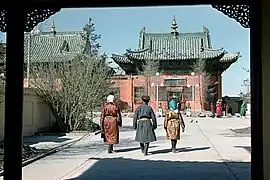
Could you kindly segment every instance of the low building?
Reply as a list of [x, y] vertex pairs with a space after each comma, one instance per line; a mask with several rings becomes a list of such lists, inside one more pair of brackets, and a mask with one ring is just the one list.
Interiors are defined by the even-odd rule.
[[[29, 88], [28, 78], [32, 68], [36, 66], [45, 65], [50, 63], [54, 63], [55, 65], [74, 60], [78, 54], [83, 54], [86, 52], [90, 42], [86, 32], [82, 31], [56, 32], [56, 26], [53, 20], [51, 27], [51, 31], [45, 32], [34, 31], [30, 33], [25, 33], [24, 40], [24, 49], [25, 77], [24, 86]], [[0, 68], [5, 66], [5, 44], [0, 45]], [[114, 72], [114, 71], [111, 67], [111, 71]]]

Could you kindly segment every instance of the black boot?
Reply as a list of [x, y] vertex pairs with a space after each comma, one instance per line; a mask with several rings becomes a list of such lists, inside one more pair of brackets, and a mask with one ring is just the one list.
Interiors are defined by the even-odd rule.
[[112, 143], [111, 148], [112, 153], [114, 153], [115, 152], [113, 148], [114, 145]]
[[140, 143], [141, 151], [143, 154], [144, 152], [144, 143]]
[[113, 153], [113, 146], [114, 145], [110, 144], [108, 146], [108, 151], [109, 155], [111, 153]]
[[176, 153], [176, 148], [177, 140], [171, 140], [172, 149], [172, 153]]
[[149, 143], [145, 143], [144, 150], [144, 156], [147, 156], [148, 154]]

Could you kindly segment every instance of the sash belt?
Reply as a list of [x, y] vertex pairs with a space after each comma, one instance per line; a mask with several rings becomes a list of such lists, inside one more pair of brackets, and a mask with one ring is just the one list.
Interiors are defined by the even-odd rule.
[[151, 120], [148, 118], [140, 118], [139, 120], [141, 121], [142, 120]]

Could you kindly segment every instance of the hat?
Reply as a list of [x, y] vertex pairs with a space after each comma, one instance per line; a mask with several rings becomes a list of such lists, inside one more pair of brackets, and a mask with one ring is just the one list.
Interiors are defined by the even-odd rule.
[[146, 102], [144, 101], [150, 101], [150, 97], [147, 95], [143, 95], [142, 97], [142, 101]]
[[107, 102], [111, 102], [111, 104], [114, 100], [114, 96], [113, 95], [109, 95], [107, 98]]
[[177, 98], [177, 97], [174, 92], [173, 94], [172, 92], [171, 97], [172, 98]]
[[176, 95], [172, 95], [172, 98], [177, 98], [177, 96]]

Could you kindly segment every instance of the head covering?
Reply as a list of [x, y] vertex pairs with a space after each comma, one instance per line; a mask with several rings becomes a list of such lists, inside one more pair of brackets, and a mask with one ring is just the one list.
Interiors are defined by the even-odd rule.
[[174, 94], [176, 93], [172, 93], [171, 98], [172, 98], [176, 99], [178, 97]]
[[169, 102], [169, 109], [174, 111], [177, 110], [177, 104], [176, 99], [171, 99]]
[[146, 103], [148, 103], [150, 101], [150, 97], [147, 95], [143, 95], [142, 97], [142, 101]]
[[107, 98], [107, 102], [110, 103], [114, 102], [114, 96], [113, 95], [109, 95]]

